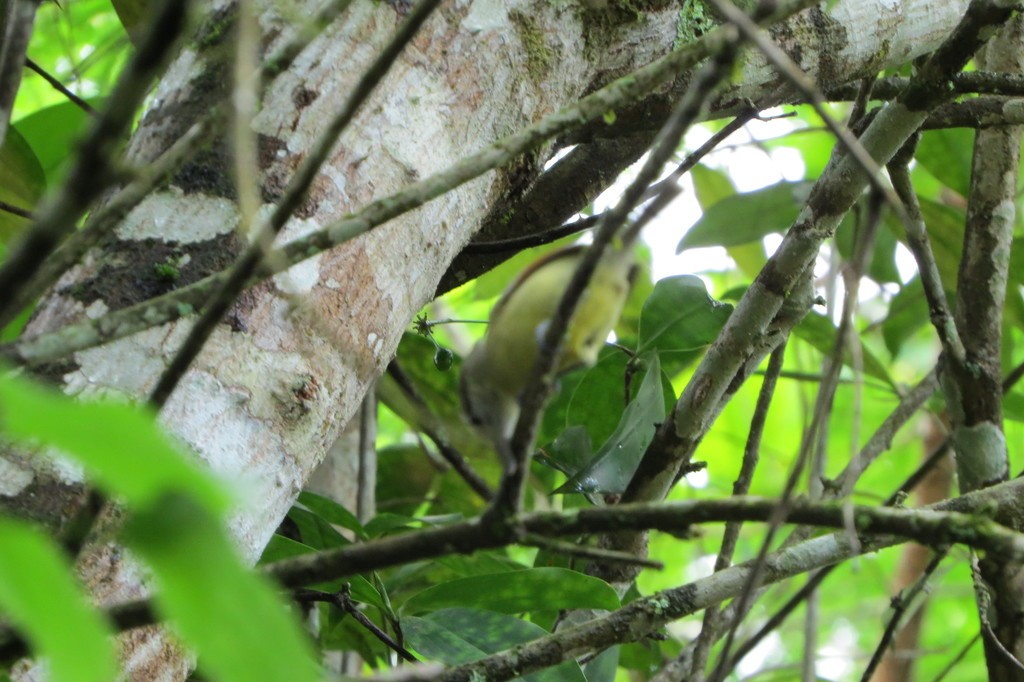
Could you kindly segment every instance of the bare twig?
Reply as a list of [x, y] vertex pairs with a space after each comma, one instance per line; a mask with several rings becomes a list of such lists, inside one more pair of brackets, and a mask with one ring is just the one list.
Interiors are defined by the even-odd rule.
[[84, 100], [66, 87], [56, 78], [30, 58], [26, 58], [25, 62], [25, 66], [40, 76], [56, 90], [63, 95], [70, 101], [91, 116], [97, 116], [98, 112]]

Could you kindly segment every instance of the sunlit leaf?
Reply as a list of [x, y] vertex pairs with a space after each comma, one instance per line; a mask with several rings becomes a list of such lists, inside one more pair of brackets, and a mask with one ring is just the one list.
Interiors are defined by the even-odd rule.
[[[11, 126], [8, 130], [3, 144], [0, 148], [0, 201], [16, 209], [30, 212], [34, 210], [46, 187], [46, 178], [42, 167], [33, 149], [17, 129]], [[0, 242], [6, 243], [27, 227], [29, 220], [0, 207]]]
[[[54, 185], [61, 177], [61, 170], [69, 162], [77, 148], [77, 143], [92, 120], [91, 116], [79, 106], [71, 102], [63, 102], [39, 110], [19, 120], [16, 127], [35, 152], [49, 184]], [[99, 104], [98, 100], [93, 100], [92, 104]]]
[[973, 130], [968, 128], [944, 128], [924, 131], [915, 153], [915, 159], [945, 185], [965, 198], [969, 193], [971, 168], [975, 135]]
[[[837, 330], [831, 321], [823, 315], [812, 312], [804, 317], [800, 324], [792, 330], [794, 335], [810, 344], [825, 356], [831, 356], [834, 349]], [[879, 361], [869, 348], [862, 346], [860, 350], [860, 358], [862, 362], [862, 369], [865, 374], [880, 380], [889, 386], [894, 384], [884, 364]], [[855, 366], [853, 353], [847, 344], [843, 357], [843, 364], [851, 368]]]
[[690, 248], [712, 246], [732, 246], [749, 243], [770, 234], [783, 232], [789, 228], [796, 218], [806, 198], [807, 184], [782, 182], [762, 189], [725, 198], [706, 210], [703, 215], [686, 233], [677, 248], [677, 253]]

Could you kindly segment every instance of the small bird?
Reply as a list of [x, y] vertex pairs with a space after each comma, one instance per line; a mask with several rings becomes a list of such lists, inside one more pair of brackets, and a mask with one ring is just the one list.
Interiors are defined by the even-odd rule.
[[[520, 397], [537, 359], [539, 347], [563, 294], [588, 248], [579, 244], [547, 254], [526, 268], [503, 294], [491, 312], [486, 335], [475, 346], [463, 363], [460, 381], [460, 398], [467, 417], [495, 446], [507, 470], [514, 465], [509, 443], [520, 412]], [[618, 320], [628, 295], [636, 269], [631, 248], [612, 247], [602, 256], [568, 326], [564, 347], [556, 372], [561, 373], [578, 366], [592, 366], [596, 362], [599, 351]]]

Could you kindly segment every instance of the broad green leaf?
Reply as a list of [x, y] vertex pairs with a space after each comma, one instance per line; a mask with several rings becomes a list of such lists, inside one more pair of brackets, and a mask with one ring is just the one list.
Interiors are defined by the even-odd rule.
[[683, 275], [664, 278], [659, 281], [644, 307], [640, 322], [638, 356], [654, 349], [660, 353], [693, 350], [707, 345], [715, 339], [731, 313], [733, 306], [718, 302], [709, 295], [702, 279], [691, 275]]
[[352, 542], [346, 538], [326, 520], [319, 515], [302, 508], [293, 506], [288, 513], [288, 518], [295, 523], [299, 530], [299, 534], [303, 543], [317, 550], [330, 549], [348, 545]]
[[257, 565], [263, 565], [318, 551], [310, 546], [279, 534], [275, 533], [271, 538], [260, 557]]
[[[61, 178], [61, 172], [73, 156], [79, 141], [93, 117], [74, 103], [67, 101], [40, 109], [19, 120], [15, 126], [35, 152], [49, 185], [54, 187]], [[89, 104], [97, 104], [99, 100], [94, 100]]]
[[0, 516], [0, 612], [25, 635], [34, 654], [48, 659], [49, 679], [55, 682], [108, 682], [117, 678], [116, 658], [110, 628], [89, 603], [61, 551], [49, 537], [28, 523]]
[[593, 456], [592, 444], [586, 428], [581, 425], [575, 425], [568, 428], [551, 443], [541, 448], [535, 459], [555, 468], [570, 476], [584, 466]]
[[483, 609], [511, 614], [537, 610], [554, 610], [576, 608], [616, 609], [620, 604], [613, 589], [603, 581], [576, 571], [558, 568], [533, 568], [522, 570], [463, 578], [431, 587], [410, 598], [402, 607], [403, 613], [416, 614], [467, 604]]
[[690, 170], [689, 174], [694, 186], [696, 197], [702, 211], [706, 211], [716, 204], [736, 194], [736, 189], [728, 175], [721, 170], [709, 168], [703, 164], [698, 164]]
[[958, 272], [963, 248], [965, 216], [964, 211], [933, 201], [921, 198], [920, 201], [922, 218], [924, 219], [932, 249], [944, 287], [948, 293], [956, 291]]
[[573, 388], [565, 410], [563, 429], [575, 426], [581, 426], [585, 428], [591, 444], [601, 444], [610, 436], [627, 405], [625, 374], [630, 359], [622, 352], [616, 349], [602, 354], [597, 364], [585, 371]]
[[[892, 221], [882, 221], [876, 232], [871, 257], [868, 264], [867, 275], [877, 283], [897, 283], [901, 281], [895, 260], [897, 239], [889, 226]], [[835, 242], [841, 256], [847, 260], [852, 259], [854, 239], [857, 235], [857, 228], [862, 222], [861, 218], [866, 210], [865, 201], [860, 201], [846, 216], [835, 233]]]
[[170, 443], [151, 414], [131, 405], [109, 402], [79, 402], [32, 381], [9, 373], [0, 373], [0, 424], [9, 437], [55, 447], [76, 460], [111, 494], [123, 498], [131, 506], [146, 507], [169, 492], [186, 491], [215, 513], [221, 513], [228, 507], [229, 498], [224, 487]]
[[333, 524], [349, 530], [365, 538], [365, 531], [354, 514], [338, 503], [328, 498], [305, 490], [298, 496], [298, 503], [302, 505], [323, 519]]
[[158, 610], [172, 621], [176, 631], [198, 654], [201, 667], [213, 678], [227, 682], [273, 681], [294, 682], [322, 680], [322, 676], [306, 637], [297, 621], [284, 605], [273, 586], [262, 577], [244, 565], [217, 519], [188, 498], [178, 495], [168, 495], [131, 518], [126, 528], [126, 541], [153, 571]]
[[914, 278], [900, 288], [890, 302], [888, 313], [882, 324], [882, 335], [889, 353], [894, 357], [898, 354], [907, 340], [912, 337], [915, 332], [929, 324], [930, 317], [928, 305], [919, 276]]
[[[796, 337], [806, 341], [824, 355], [829, 356], [833, 351], [837, 333], [837, 329], [829, 319], [823, 315], [812, 312], [806, 315], [799, 325], [793, 329], [793, 333]], [[893, 386], [893, 381], [889, 376], [886, 368], [865, 345], [861, 349], [862, 370], [867, 375], [883, 381], [886, 385]], [[848, 346], [843, 354], [843, 365], [853, 368], [853, 356]]]
[[113, 6], [123, 27], [133, 43], [138, 44], [146, 27], [146, 20], [153, 10], [152, 3], [147, 0], [112, 0]]
[[1004, 417], [1019, 422], [1024, 422], [1024, 391], [1018, 388], [1004, 395], [1002, 406]]
[[967, 128], [947, 128], [924, 131], [915, 153], [915, 160], [924, 167], [948, 187], [964, 197], [968, 196], [974, 144], [974, 131]]
[[[274, 534], [260, 558], [258, 565], [266, 565], [278, 561], [306, 554], [318, 552], [315, 548], [280, 535]], [[386, 605], [379, 592], [367, 579], [357, 575], [318, 585], [314, 588], [326, 591], [332, 591], [340, 589], [343, 584], [349, 583], [352, 597], [356, 600], [384, 608]]]
[[[46, 176], [33, 149], [15, 127], [9, 126], [3, 145], [0, 148], [0, 201], [18, 209], [33, 212], [46, 187]], [[0, 210], [0, 243], [8, 243], [19, 233], [28, 227], [29, 220], [5, 210]]]
[[785, 149], [793, 149], [800, 153], [805, 167], [805, 179], [815, 179], [819, 177], [825, 168], [835, 146], [835, 139], [832, 133], [819, 126], [821, 122], [814, 122], [818, 129], [808, 128], [798, 129], [779, 137], [763, 140], [758, 143], [770, 150]]
[[793, 223], [806, 199], [807, 183], [793, 183], [783, 182], [762, 189], [725, 198], [706, 210], [703, 215], [686, 233], [677, 247], [677, 253], [690, 248], [713, 246], [734, 246], [758, 240], [769, 234], [784, 232]]
[[620, 493], [625, 490], [655, 433], [657, 426], [665, 421], [666, 412], [662, 389], [662, 374], [657, 354], [651, 354], [647, 371], [636, 397], [625, 409], [615, 431], [599, 450], [589, 464], [571, 478], [555, 492], [608, 493]]
[[[423, 618], [414, 617], [403, 619], [403, 631], [410, 646], [425, 657], [451, 665], [471, 662], [548, 634], [545, 630], [535, 625], [511, 616], [468, 608], [454, 608], [440, 611]], [[518, 678], [530, 682], [587, 682], [575, 661], [568, 661], [555, 667]]]

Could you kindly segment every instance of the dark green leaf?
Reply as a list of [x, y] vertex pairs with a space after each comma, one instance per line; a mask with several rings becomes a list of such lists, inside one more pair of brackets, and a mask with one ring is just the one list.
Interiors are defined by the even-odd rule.
[[[535, 625], [511, 616], [474, 609], [458, 608], [443, 610], [423, 618], [412, 617], [403, 620], [404, 633], [411, 647], [425, 657], [451, 665], [467, 663], [543, 636], [548, 633]], [[555, 667], [517, 679], [533, 682], [587, 682], [575, 661], [568, 661]]]
[[117, 678], [116, 657], [109, 627], [90, 604], [78, 583], [72, 569], [55, 543], [41, 531], [27, 523], [0, 516], [0, 610], [26, 637], [34, 653], [47, 659], [49, 678], [55, 682], [106, 682]]
[[659, 424], [664, 422], [666, 411], [662, 388], [662, 375], [657, 354], [649, 356], [647, 371], [636, 397], [625, 409], [615, 431], [585, 468], [578, 472], [555, 492], [608, 493], [622, 493], [631, 479]]
[[429, 588], [410, 598], [402, 607], [403, 612], [410, 614], [428, 612], [469, 603], [479, 608], [511, 614], [537, 610], [580, 608], [614, 609], [619, 607], [619, 601], [613, 589], [605, 582], [575, 571], [558, 568], [532, 568], [516, 571], [471, 577], [455, 580]]
[[153, 569], [158, 609], [172, 621], [176, 631], [198, 654], [203, 667], [215, 678], [226, 682], [322, 680], [321, 673], [299, 624], [288, 611], [272, 585], [244, 565], [217, 519], [189, 499], [181, 496], [167, 496], [131, 519], [126, 529], [128, 544]]
[[[32, 148], [15, 127], [10, 126], [0, 150], [0, 200], [15, 208], [30, 211], [34, 210], [46, 186], [46, 178], [42, 167]], [[0, 210], [0, 243], [9, 243], [14, 236], [26, 228], [29, 222], [26, 218], [15, 215], [5, 210]]]
[[718, 302], [711, 297], [701, 279], [690, 274], [661, 279], [656, 285], [654, 291], [645, 304], [640, 321], [638, 355], [656, 349], [659, 353], [681, 351], [690, 351], [707, 345], [715, 339], [731, 313], [733, 306]]
[[330, 549], [350, 545], [351, 541], [346, 538], [326, 520], [316, 514], [302, 508], [293, 506], [288, 513], [288, 518], [295, 523], [299, 530], [299, 534], [303, 543], [317, 550]]
[[361, 537], [365, 537], [365, 531], [354, 514], [338, 503], [326, 497], [304, 490], [298, 497], [298, 503], [304, 506], [311, 511], [330, 523], [352, 531]]
[[568, 428], [551, 443], [541, 448], [535, 459], [555, 468], [570, 476], [581, 468], [592, 459], [593, 454], [591, 441], [586, 429], [581, 425], [575, 425]]
[[758, 240], [769, 234], [785, 232], [795, 220], [806, 199], [807, 183], [793, 183], [784, 182], [751, 192], [733, 195], [720, 201], [705, 211], [703, 215], [686, 233], [677, 248], [677, 253], [690, 248], [713, 246], [734, 246]]

